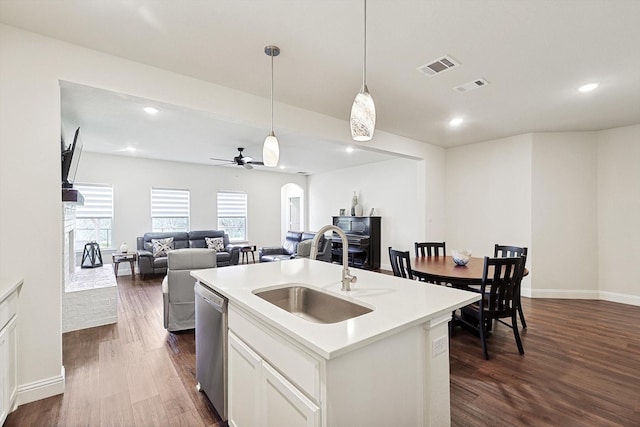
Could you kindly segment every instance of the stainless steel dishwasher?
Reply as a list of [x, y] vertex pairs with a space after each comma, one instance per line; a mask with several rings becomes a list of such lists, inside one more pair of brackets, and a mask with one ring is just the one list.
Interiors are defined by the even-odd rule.
[[227, 335], [227, 316], [228, 300], [198, 281], [195, 285], [195, 304], [196, 326], [195, 330], [196, 342], [196, 379], [198, 383], [197, 388], [205, 393], [223, 421], [227, 422]]

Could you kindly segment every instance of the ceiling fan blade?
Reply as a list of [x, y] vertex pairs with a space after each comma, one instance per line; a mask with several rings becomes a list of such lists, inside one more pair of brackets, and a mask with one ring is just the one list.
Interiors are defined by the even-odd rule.
[[245, 163], [242, 165], [245, 169], [249, 169], [247, 170], [253, 169], [253, 166], [249, 163]]
[[247, 162], [252, 164], [255, 165], [263, 165], [265, 164], [261, 161], [250, 161], [252, 162]]
[[233, 162], [228, 159], [213, 158], [209, 158], [209, 160], [220, 161], [232, 163]]

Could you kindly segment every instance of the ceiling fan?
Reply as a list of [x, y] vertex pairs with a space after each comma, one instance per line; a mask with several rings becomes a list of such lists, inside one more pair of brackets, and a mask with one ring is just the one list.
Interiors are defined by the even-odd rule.
[[253, 165], [264, 165], [263, 161], [254, 161], [251, 157], [243, 155], [244, 147], [238, 147], [238, 152], [239, 152], [237, 156], [233, 157], [233, 160], [222, 159], [216, 158], [210, 158], [210, 160], [221, 161], [225, 162], [228, 164], [235, 164], [243, 167], [247, 169], [253, 169]]

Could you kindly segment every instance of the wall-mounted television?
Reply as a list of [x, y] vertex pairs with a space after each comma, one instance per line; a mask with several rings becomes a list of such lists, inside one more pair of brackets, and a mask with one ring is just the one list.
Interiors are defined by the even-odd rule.
[[73, 188], [73, 182], [75, 182], [75, 178], [83, 146], [80, 134], [80, 127], [78, 127], [75, 132], [73, 142], [68, 146], [65, 145], [64, 136], [61, 137], [61, 143], [62, 147], [61, 150], [62, 172], [62, 188]]

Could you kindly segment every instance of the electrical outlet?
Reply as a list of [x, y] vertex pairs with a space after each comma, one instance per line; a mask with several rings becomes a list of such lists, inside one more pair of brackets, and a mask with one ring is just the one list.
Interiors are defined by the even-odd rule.
[[435, 357], [446, 352], [448, 349], [448, 338], [447, 336], [443, 336], [441, 337], [436, 339], [432, 341], [432, 357]]

